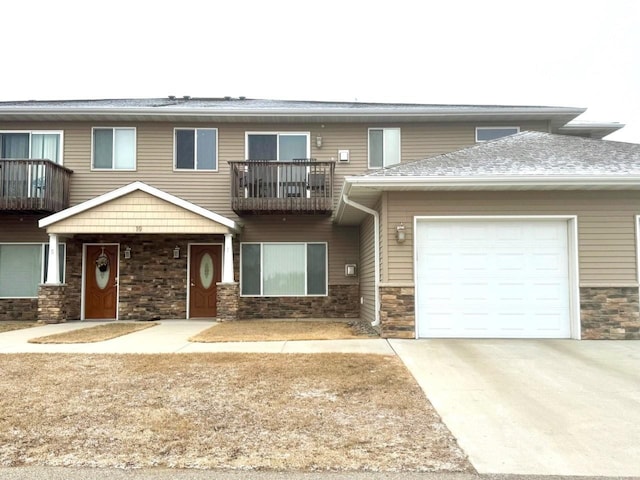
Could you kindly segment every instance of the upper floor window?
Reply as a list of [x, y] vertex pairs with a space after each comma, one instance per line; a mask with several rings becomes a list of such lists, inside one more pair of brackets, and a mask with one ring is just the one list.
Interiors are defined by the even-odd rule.
[[310, 157], [309, 144], [309, 133], [284, 132], [282, 133], [268, 133], [247, 133], [246, 144], [246, 158], [249, 160], [269, 160], [290, 161], [296, 159], [306, 159]]
[[401, 159], [401, 141], [400, 128], [369, 128], [368, 151], [368, 162], [369, 168], [377, 168], [388, 167], [400, 163]]
[[136, 166], [136, 132], [135, 128], [94, 127], [93, 130], [93, 144], [92, 169], [118, 170], [135, 170]]
[[520, 132], [520, 127], [476, 127], [476, 142], [483, 142], [497, 139], [503, 137], [515, 134]]
[[213, 128], [176, 128], [174, 131], [174, 160], [175, 169], [182, 170], [217, 170], [217, 129]]
[[7, 159], [47, 159], [59, 164], [62, 164], [62, 132], [58, 131], [0, 131], [0, 158]]

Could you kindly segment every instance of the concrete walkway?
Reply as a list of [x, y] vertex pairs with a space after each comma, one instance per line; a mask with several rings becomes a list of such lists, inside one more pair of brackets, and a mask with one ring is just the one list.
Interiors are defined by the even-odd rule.
[[36, 344], [28, 343], [28, 339], [99, 325], [105, 322], [71, 322], [60, 324], [39, 326], [0, 334], [0, 353], [170, 353], [235, 352], [258, 353], [364, 353], [388, 355], [395, 355], [386, 340], [379, 338], [324, 341], [281, 341], [257, 342], [201, 343], [189, 342], [188, 338], [214, 325], [214, 321], [186, 320], [163, 320], [159, 325], [99, 343], [77, 344]]
[[479, 473], [495, 473], [561, 475], [640, 476], [640, 341], [506, 340], [432, 340], [389, 340], [391, 345], [412, 373]]

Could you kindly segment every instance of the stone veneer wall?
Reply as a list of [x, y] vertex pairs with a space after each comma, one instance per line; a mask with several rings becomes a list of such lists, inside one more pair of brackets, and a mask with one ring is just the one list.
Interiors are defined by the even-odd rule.
[[38, 321], [45, 323], [61, 323], [67, 321], [66, 302], [65, 292], [66, 290], [66, 285], [50, 285], [40, 284], [38, 290]]
[[[98, 235], [84, 235], [65, 240], [67, 245], [67, 257], [65, 278], [67, 286], [66, 309], [68, 319], [79, 319], [81, 311], [82, 271], [82, 249], [84, 243], [119, 243], [121, 248], [119, 262], [119, 320], [140, 320], [186, 318], [187, 304], [187, 255], [189, 243], [223, 243], [223, 237], [215, 235], [188, 235], [180, 236], [158, 235], [124, 235], [120, 236]], [[122, 253], [125, 245], [131, 246], [131, 258], [125, 260]], [[176, 245], [180, 247], [180, 259], [173, 259], [173, 250]]]
[[0, 299], [0, 320], [15, 321], [36, 321], [38, 316], [38, 298], [18, 298], [16, 299], [8, 298], [6, 299]]
[[132, 250], [130, 259], [125, 259], [120, 254], [119, 299], [119, 320], [143, 320], [181, 318], [186, 318], [187, 312], [187, 246], [186, 242], [177, 242], [181, 249], [181, 256], [177, 259], [173, 259], [173, 250], [177, 243], [175, 238], [159, 236], [138, 238], [130, 240], [122, 239], [121, 248], [128, 244]]
[[359, 285], [329, 285], [327, 297], [239, 297], [239, 319], [288, 318], [359, 318], [360, 313], [359, 296]]
[[389, 287], [379, 286], [380, 298], [380, 318], [381, 336], [384, 338], [415, 338], [415, 288], [407, 286], [397, 287]]
[[66, 292], [66, 298], [65, 307], [67, 315], [67, 320], [79, 320], [81, 317], [81, 300], [82, 278], [82, 247], [83, 241], [75, 239], [64, 239], [66, 246], [65, 283], [67, 285]]
[[640, 339], [640, 309], [639, 292], [637, 287], [582, 287], [580, 290], [581, 316], [582, 339]]
[[217, 283], [217, 312], [216, 319], [219, 321], [232, 321], [238, 319], [239, 303], [239, 283]]

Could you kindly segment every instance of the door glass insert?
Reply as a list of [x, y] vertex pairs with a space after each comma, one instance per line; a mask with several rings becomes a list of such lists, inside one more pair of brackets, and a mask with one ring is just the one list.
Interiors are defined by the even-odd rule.
[[212, 257], [209, 253], [205, 253], [202, 258], [200, 264], [200, 280], [202, 285], [204, 289], [208, 289], [212, 285], [214, 277], [214, 265]]
[[96, 278], [96, 283], [99, 289], [104, 290], [108, 286], [110, 274], [110, 266], [109, 257], [105, 254], [104, 247], [102, 247], [102, 251], [97, 257], [95, 262], [96, 268], [95, 274]]
[[96, 279], [96, 284], [100, 290], [104, 290], [108, 286], [110, 274], [110, 265], [106, 265], [101, 267], [96, 266], [96, 273], [95, 271]]

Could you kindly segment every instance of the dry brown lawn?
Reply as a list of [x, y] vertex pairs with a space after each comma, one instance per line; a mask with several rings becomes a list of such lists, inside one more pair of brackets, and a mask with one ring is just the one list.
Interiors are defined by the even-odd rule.
[[465, 456], [400, 360], [392, 356], [332, 354], [314, 355], [232, 354], [117, 355], [21, 354], [0, 356], [0, 466], [41, 465], [136, 468], [143, 467], [253, 469], [311, 471], [325, 470], [408, 471], [473, 471]]
[[205, 343], [220, 342], [253, 341], [316, 340], [325, 340], [367, 338], [372, 337], [375, 332], [364, 330], [360, 324], [356, 323], [321, 321], [287, 321], [243, 320], [239, 321], [221, 323], [211, 327], [190, 338], [190, 342], [201, 342]]
[[86, 343], [92, 343], [104, 341], [148, 328], [159, 324], [154, 322], [142, 323], [122, 323], [118, 322], [94, 326], [46, 336], [33, 338], [28, 340], [29, 343], [44, 344], [63, 344]]
[[32, 322], [16, 321], [0, 321], [0, 333], [8, 332], [10, 331], [22, 329], [31, 328], [37, 324]]

